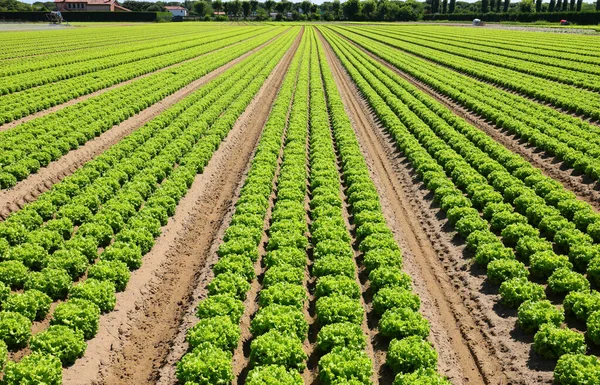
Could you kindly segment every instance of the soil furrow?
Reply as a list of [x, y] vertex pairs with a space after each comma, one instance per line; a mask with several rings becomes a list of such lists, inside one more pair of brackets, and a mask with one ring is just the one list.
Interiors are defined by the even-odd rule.
[[[402, 246], [407, 264], [406, 269], [413, 277], [415, 288], [423, 302], [423, 312], [432, 324], [432, 338], [440, 355], [440, 369], [456, 383], [475, 384], [479, 383], [498, 384], [503, 378], [502, 370], [498, 365], [494, 349], [480, 331], [478, 326], [441, 265], [436, 248], [427, 237], [428, 230], [425, 223], [417, 216], [413, 206], [414, 201], [394, 172], [398, 156], [388, 139], [384, 138], [381, 128], [376, 124], [365, 103], [328, 44], [324, 41], [328, 61], [362, 148], [383, 201], [387, 201], [385, 214]], [[458, 254], [457, 250], [445, 250], [444, 254], [451, 252]], [[456, 249], [451, 245], [446, 245], [450, 249]]]
[[[93, 92], [54, 106], [49, 108], [21, 118], [5, 124], [0, 124], [0, 132], [8, 130], [18, 125], [63, 109], [67, 107], [78, 103], [99, 95], [103, 94], [116, 88], [124, 86], [133, 82], [158, 73], [170, 70], [174, 67], [190, 62], [204, 56], [242, 44], [246, 41], [256, 36], [256, 34], [236, 43], [214, 50], [180, 62], [159, 69], [133, 78], [113, 85]], [[256, 48], [259, 49], [263, 46]]]
[[66, 177], [72, 174], [85, 163], [99, 155], [148, 122], [173, 105], [191, 94], [207, 83], [214, 79], [249, 56], [257, 52], [269, 44], [280, 35], [273, 39], [205, 75], [132, 117], [115, 126], [82, 146], [68, 153], [20, 182], [15, 186], [9, 189], [0, 191], [0, 218], [5, 219], [9, 214], [22, 208], [26, 203], [34, 201], [38, 196]]
[[439, 93], [427, 85], [349, 40], [348, 41], [367, 55], [406, 80], [423, 92], [432, 97], [459, 116], [488, 135], [511, 151], [520, 155], [533, 165], [538, 168], [547, 176], [559, 181], [567, 189], [573, 192], [581, 199], [587, 202], [600, 212], [600, 187], [597, 182], [585, 175], [579, 175], [571, 168], [555, 157], [547, 155], [542, 151], [513, 135], [504, 129], [499, 129], [494, 125], [475, 113], [457, 103], [452, 99]]
[[126, 291], [117, 294], [117, 305], [114, 311], [101, 317], [100, 330], [96, 337], [88, 342], [87, 354], [71, 367], [63, 370], [63, 384], [148, 384], [157, 382], [159, 370], [164, 364], [186, 309], [197, 304], [192, 297], [195, 288], [205, 285], [208, 277], [201, 272], [208, 270], [211, 246], [223, 230], [226, 219], [231, 216], [233, 200], [239, 189], [274, 99], [300, 40], [298, 39], [277, 65], [204, 169], [203, 173], [198, 175], [186, 196], [180, 201], [175, 214], [166, 226], [151, 252], [145, 255], [143, 267], [133, 272]]

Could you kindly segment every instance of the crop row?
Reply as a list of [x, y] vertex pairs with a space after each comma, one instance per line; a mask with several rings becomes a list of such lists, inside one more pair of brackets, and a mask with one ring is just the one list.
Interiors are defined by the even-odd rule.
[[[63, 181], [54, 189], [3, 223], [3, 243], [10, 248], [0, 261], [5, 297], [0, 314], [0, 337], [9, 349], [19, 349], [28, 344], [34, 352], [18, 363], [10, 362], [6, 364], [4, 382], [15, 385], [28, 376], [43, 378], [50, 384], [60, 383], [60, 364], [70, 364], [85, 351], [85, 341], [97, 333], [99, 314], [113, 309], [116, 301], [115, 290], [123, 290], [129, 278], [129, 270], [140, 267], [143, 255], [150, 251], [163, 226], [174, 213], [178, 202], [190, 187], [197, 173], [201, 172], [221, 142], [291, 43], [294, 37], [290, 32], [273, 44], [272, 49], [253, 56], [215, 80], [216, 86], [207, 85], [210, 92], [189, 97], [196, 103], [183, 102], [176, 107], [185, 107], [185, 119], [177, 119], [177, 109], [173, 108], [127, 138], [108, 152], [85, 166], [68, 181]], [[99, 195], [81, 194], [78, 203], [64, 204], [37, 234], [45, 233], [38, 241], [47, 242], [42, 246], [31, 241], [14, 247], [19, 234], [29, 239], [35, 232], [26, 228], [43, 219], [37, 210], [56, 202], [52, 199], [62, 195], [69, 200], [64, 191], [80, 190], [75, 180], [83, 185], [87, 177], [87, 183]], [[56, 306], [48, 329], [31, 337], [31, 321], [46, 317], [51, 300], [68, 296], [68, 300]], [[23, 293], [7, 293], [5, 286], [18, 286], [22, 283], [25, 289]], [[138, 140], [140, 145], [131, 157], [121, 158], [122, 153], [135, 146]], [[72, 287], [71, 280], [81, 276], [87, 269], [87, 279]], [[91, 183], [86, 175], [101, 174], [100, 170], [109, 172]], [[63, 243], [61, 235], [71, 239]]]
[[[172, 42], [174, 37], [180, 36], [179, 42], [197, 39], [199, 35], [203, 35], [213, 31], [207, 28], [202, 28], [187, 35], [185, 39], [181, 40], [180, 32], [176, 32], [166, 33], [158, 31], [140, 36], [136, 34], [131, 35], [123, 34], [119, 37], [118, 41], [112, 42], [110, 46], [102, 50], [96, 50], [92, 48], [71, 52], [67, 58], [63, 52], [59, 53], [31, 56], [33, 57], [17, 57], [0, 61], [0, 77], [42, 70], [48, 68], [58, 68], [70, 64], [87, 62], [99, 59], [105, 59], [110, 57], [123, 55], [128, 53], [146, 50], [167, 42]], [[123, 48], [126, 43], [130, 45], [125, 53]], [[229, 27], [221, 28], [220, 33], [226, 32]], [[20, 46], [28, 42], [19, 41]]]
[[514, 70], [499, 67], [447, 53], [434, 49], [409, 43], [404, 43], [395, 39], [369, 33], [361, 29], [350, 31], [345, 29], [344, 34], [352, 38], [357, 34], [388, 45], [452, 69], [518, 92], [528, 96], [583, 115], [593, 119], [600, 119], [600, 95], [596, 92], [578, 88], [530, 75]]
[[[268, 31], [273, 29], [255, 31], [251, 30], [239, 35], [233, 33], [220, 40], [209, 38], [206, 44], [202, 44], [193, 49], [176, 51], [169, 54], [124, 64], [115, 68], [107, 68], [58, 82], [47, 84], [6, 95], [0, 96], [0, 107], [2, 111], [0, 115], [0, 122], [6, 123], [65, 102], [90, 93], [175, 64], [188, 60], [239, 42], [257, 35], [263, 35]], [[166, 72], [173, 74], [177, 72], [180, 68], [174, 68]]]
[[[582, 54], [580, 49], [575, 53], [565, 52], [562, 48], [553, 50], [537, 47], [523, 47], [506, 42], [485, 39], [472, 37], [467, 37], [460, 34], [455, 34], [451, 42], [447, 39], [444, 40], [448, 45], [461, 47], [489, 53], [495, 53], [499, 55], [517, 58], [543, 64], [550, 64], [554, 66], [570, 69], [574, 69], [578, 71], [599, 74], [600, 72], [595, 66], [600, 65], [600, 57], [596, 56], [587, 56]], [[417, 36], [427, 40], [431, 39], [437, 42], [443, 39], [446, 35], [435, 29], [419, 30], [411, 29], [413, 36]], [[389, 32], [400, 33], [404, 35], [407, 31], [406, 29], [395, 29], [383, 28]]]
[[[57, 65], [50, 68], [3, 77], [0, 89], [0, 95], [3, 95], [19, 92], [36, 87], [36, 91], [43, 93], [44, 88], [38, 88], [44, 84], [54, 83], [46, 88], [61, 86], [58, 82], [77, 77], [78, 83], [88, 93], [100, 88], [112, 85], [116, 82], [125, 80], [196, 56], [205, 53], [203, 45], [229, 37], [254, 33], [251, 28], [226, 32], [220, 31], [189, 36], [184, 39], [180, 37], [175, 37], [161, 43], [153, 42], [148, 44], [142, 50], [122, 51], [120, 54], [65, 66]], [[0, 97], [0, 105], [10, 107], [10, 102], [5, 103], [2, 96]], [[106, 83], [91, 84], [90, 80], [100, 80]], [[94, 76], [84, 77], [80, 76], [94, 72]], [[72, 82], [69, 88], [74, 87]], [[135, 65], [125, 65], [135, 63]]]
[[[431, 87], [442, 94], [451, 98], [461, 105], [493, 122], [498, 126], [526, 140], [532, 145], [558, 158], [577, 171], [585, 174], [596, 180], [600, 178], [600, 140], [598, 140], [599, 128], [580, 119], [563, 114], [553, 109], [512, 94], [444, 68], [424, 61], [415, 62], [414, 58], [406, 55], [398, 55], [398, 52], [385, 46], [362, 39], [356, 39], [356, 43]], [[387, 69], [378, 65], [383, 72], [392, 73]]]
[[0, 165], [3, 169], [0, 173], [0, 188], [8, 188], [55, 160], [130, 117], [204, 75], [275, 37], [282, 30], [276, 30], [269, 33], [258, 36], [248, 41], [243, 45], [237, 45], [229, 50], [216, 52], [182, 65], [172, 71], [158, 73], [43, 117], [36, 119], [0, 133]]
[[442, 384], [450, 383], [437, 373], [437, 353], [425, 338], [429, 335], [429, 323], [418, 311], [420, 307], [420, 299], [412, 290], [411, 278], [402, 270], [402, 255], [384, 218], [377, 191], [369, 175], [369, 171], [346, 113], [321, 44], [319, 41], [319, 57], [322, 76], [327, 98], [327, 104], [335, 146], [338, 151], [343, 179], [356, 239], [356, 247], [362, 255], [362, 263], [368, 275], [369, 286], [373, 299], [370, 305], [373, 318], [378, 321], [378, 333], [390, 340], [386, 362], [396, 375], [395, 384], [400, 385], [417, 383], [421, 381]]
[[[250, 289], [250, 282], [257, 279], [254, 265], [259, 259], [259, 249], [276, 177], [282, 144], [285, 144], [284, 157], [289, 157], [289, 137], [283, 142], [291, 103], [294, 97], [296, 81], [300, 76], [302, 60], [306, 45], [306, 39], [305, 35], [289, 67], [264, 128], [247, 176], [236, 204], [236, 208], [218, 251], [219, 260], [213, 267], [214, 278], [208, 285], [208, 296], [199, 303], [196, 314], [200, 321], [187, 332], [186, 339], [190, 348], [177, 365], [177, 377], [183, 383], [214, 384], [224, 384], [233, 382], [232, 352], [239, 344], [241, 336], [239, 324], [244, 313], [244, 302]], [[280, 258], [268, 258], [264, 258], [267, 265], [271, 261], [280, 264], [282, 268], [273, 267], [263, 280], [265, 286], [297, 281], [299, 270], [300, 282], [303, 276], [302, 267], [284, 266]], [[287, 384], [286, 378], [298, 376], [272, 361], [263, 368], [257, 368], [248, 375], [248, 383], [260, 383], [260, 379], [272, 376]], [[268, 352], [268, 342], [266, 340], [263, 354], [256, 358], [259, 363], [266, 364], [266, 359], [274, 360], [279, 357]], [[282, 354], [286, 358], [286, 350]]]
[[495, 49], [485, 49], [474, 43], [460, 43], [424, 36], [411, 36], [395, 33], [384, 28], [364, 28], [365, 31], [416, 45], [434, 49], [443, 52], [496, 66], [510, 69], [563, 83], [598, 91], [600, 87], [600, 70], [597, 64], [576, 63], [571, 60], [555, 59], [535, 55], [515, 54], [505, 54], [505, 50]]
[[[567, 294], [564, 305], [567, 312], [588, 321], [588, 334], [593, 341], [597, 320], [589, 314], [599, 305], [597, 292], [590, 290], [590, 284], [585, 276], [575, 271], [587, 269], [589, 279], [595, 278], [599, 250], [593, 239], [579, 229], [593, 233], [598, 216], [586, 203], [579, 201], [559, 184], [544, 176], [536, 169], [451, 113], [435, 102], [424, 97], [419, 100], [390, 80], [389, 76], [379, 70], [359, 51], [329, 32], [328, 38], [345, 66], [376, 112], [378, 116], [430, 190], [449, 220], [475, 253], [474, 262], [487, 268], [488, 278], [492, 284], [499, 284], [502, 301], [507, 307], [519, 307], [518, 323], [523, 330], [535, 333], [534, 350], [546, 358], [555, 359], [561, 357], [555, 373], [556, 379], [563, 384], [573, 384], [600, 377], [600, 364], [596, 357], [584, 355], [586, 347], [583, 335], [567, 328], [560, 327], [564, 319], [561, 309], [546, 301], [544, 286], [528, 280], [529, 274], [538, 281], [547, 282], [550, 293]], [[576, 371], [584, 362], [585, 370]]]

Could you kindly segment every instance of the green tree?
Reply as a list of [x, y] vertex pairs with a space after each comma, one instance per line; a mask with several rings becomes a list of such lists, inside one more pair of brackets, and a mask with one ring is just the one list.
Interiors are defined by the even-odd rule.
[[510, 5], [510, 0], [504, 0], [503, 12], [507, 13]]
[[533, 0], [522, 0], [520, 4], [520, 11], [525, 13], [529, 13], [533, 12], [534, 7], [533, 2]]
[[[334, 0], [332, 4], [332, 12], [336, 20], [339, 20], [341, 16], [341, 5], [340, 0]], [[600, 0], [598, 0], [599, 1], [600, 3]]]
[[[456, 4], [456, 0], [450, 0], [449, 5], [449, 13], [454, 13], [455, 11]], [[499, 1], [501, 0], [497, 0]]]
[[264, 4], [266, 10], [269, 15], [272, 11], [276, 3], [272, 0], [266, 0]]
[[570, 3], [569, 7], [569, 11], [575, 11], [576, 3], [576, 1], [575, 0], [571, 0]]
[[367, 0], [362, 3], [362, 14], [369, 20], [376, 20], [377, 5], [374, 0]]
[[221, 12], [223, 9], [223, 4], [221, 0], [214, 0], [213, 2], [212, 0], [212, 5], [215, 12]]
[[208, 4], [204, 1], [198, 1], [193, 4], [193, 8], [194, 12], [200, 16], [203, 16], [207, 14], [208, 6]]
[[359, 20], [360, 16], [361, 8], [361, 4], [359, 0], [347, 0], [347, 1], [343, 3], [342, 7], [344, 15], [348, 20], [353, 20], [351, 21]]
[[542, 0], [536, 0], [535, 9], [536, 7], [536, 12], [541, 12], [542, 4]]
[[308, 15], [310, 13], [311, 5], [312, 5], [310, 1], [306, 0], [305, 0], [301, 2], [301, 6], [302, 12], [306, 15]]
[[448, 0], [443, 0], [442, 7], [442, 13], [445, 14], [448, 12]]
[[556, 0], [551, 0], [549, 4], [549, 12], [554, 12], [556, 4]]
[[234, 0], [231, 2], [231, 11], [237, 19], [242, 13], [242, 4], [240, 0]]
[[244, 19], [247, 19], [250, 14], [251, 10], [251, 6], [249, 1], [243, 1], [241, 4]]
[[258, 8], [259, 2], [256, 0], [251, 0], [249, 1], [250, 5], [250, 8], [252, 12], [256, 12]]
[[577, 0], [576, 11], [579, 12], [581, 11], [582, 7], [582, 0]]
[[496, 0], [490, 0], [490, 12], [494, 12], [496, 5]]
[[489, 11], [489, 0], [482, 0], [481, 5], [481, 12], [484, 13], [488, 13]]

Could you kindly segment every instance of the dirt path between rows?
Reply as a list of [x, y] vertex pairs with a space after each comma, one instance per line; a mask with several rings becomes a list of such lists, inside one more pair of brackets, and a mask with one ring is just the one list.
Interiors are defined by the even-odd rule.
[[543, 172], [547, 176], [562, 183], [565, 188], [576, 194], [578, 198], [587, 202], [600, 212], [600, 197], [599, 184], [585, 175], [579, 175], [571, 168], [555, 157], [547, 155], [541, 150], [512, 134], [505, 129], [499, 129], [493, 124], [446, 96], [441, 94], [426, 84], [397, 68], [390, 63], [369, 52], [353, 42], [345, 39], [373, 59], [380, 63], [428, 95], [432, 97], [454, 113], [482, 131], [509, 150], [519, 155]]
[[0, 191], [0, 218], [4, 219], [12, 212], [19, 210], [25, 204], [33, 201], [41, 194], [66, 177], [72, 174], [84, 164], [102, 153], [131, 133], [151, 120], [173, 105], [191, 94], [210, 81], [214, 79], [249, 56], [259, 51], [281, 35], [279, 35], [264, 44], [250, 51], [196, 80], [132, 117], [117, 125], [75, 150], [71, 151], [56, 161], [52, 162], [46, 167], [42, 168], [36, 173], [21, 181], [11, 189]]
[[[433, 202], [432, 196], [422, 183], [408, 161], [398, 150], [393, 141], [376, 121], [368, 106], [337, 59], [332, 67], [349, 115], [352, 121], [362, 149], [381, 197], [385, 215], [404, 251], [405, 269], [413, 278], [415, 290], [422, 300], [422, 311], [432, 324], [432, 339], [440, 355], [439, 369], [451, 378], [454, 384], [551, 384], [553, 364], [531, 353], [532, 338], [515, 329], [516, 313], [498, 305], [499, 295], [485, 280], [485, 272], [473, 267], [464, 248], [464, 242], [452, 231], [438, 205]], [[327, 44], [329, 60], [335, 55]]]
[[[483, 335], [478, 332], [478, 326], [445, 273], [434, 246], [427, 237], [428, 229], [413, 209], [414, 197], [406, 191], [398, 177], [394, 172], [396, 168], [393, 163], [397, 157], [388, 140], [383, 138], [380, 129], [368, 111], [368, 107], [359, 95], [358, 91], [336, 57], [328, 43], [324, 42], [327, 58], [333, 73], [348, 114], [356, 131], [375, 183], [381, 196], [385, 215], [404, 251], [407, 272], [413, 277], [415, 288], [422, 301], [422, 311], [431, 323], [432, 329], [431, 338], [440, 356], [439, 369], [451, 378], [454, 384], [496, 384], [503, 380], [502, 370], [497, 364], [497, 358]], [[444, 245], [444, 254], [455, 253], [457, 258], [461, 258], [460, 252], [450, 245]]]
[[294, 52], [299, 44], [298, 39], [275, 68], [249, 106], [235, 124], [227, 137], [213, 156], [203, 173], [197, 176], [187, 195], [180, 201], [175, 214], [166, 226], [151, 252], [144, 256], [144, 263], [140, 269], [133, 272], [126, 291], [117, 294], [117, 305], [114, 311], [101, 317], [99, 334], [89, 342], [86, 355], [72, 367], [63, 370], [63, 384], [111, 384], [145, 384], [154, 383], [178, 332], [178, 327], [186, 310], [196, 303], [191, 295], [197, 287], [204, 285], [206, 276], [201, 273], [208, 268], [211, 246], [222, 229], [225, 219], [231, 215], [233, 200], [238, 191], [275, 97]]
[[136, 77], [93, 92], [54, 106], [37, 112], [5, 124], [0, 125], [0, 132], [8, 130], [16, 126], [27, 122], [36, 118], [42, 117], [51, 113], [56, 112], [65, 108], [99, 95], [106, 93], [116, 88], [124, 86], [133, 82], [158, 73], [170, 70], [174, 67], [178, 66], [205, 56], [243, 43], [248, 40], [257, 36], [256, 34], [243, 40], [209, 52], [182, 61]]

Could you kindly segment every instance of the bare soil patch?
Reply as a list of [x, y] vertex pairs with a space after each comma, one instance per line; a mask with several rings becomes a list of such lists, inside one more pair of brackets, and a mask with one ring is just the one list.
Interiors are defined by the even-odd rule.
[[496, 311], [497, 294], [489, 294], [484, 276], [471, 273], [471, 266], [465, 258], [462, 242], [456, 240], [455, 234], [449, 230], [443, 215], [433, 202], [429, 193], [422, 185], [408, 163], [376, 121], [368, 106], [335, 56], [329, 45], [325, 43], [328, 58], [348, 113], [351, 119], [377, 188], [381, 197], [385, 216], [404, 252], [406, 270], [413, 278], [415, 289], [422, 301], [422, 312], [429, 319], [432, 328], [431, 339], [440, 355], [439, 369], [451, 379], [454, 384], [495, 384], [508, 383], [527, 384], [548, 382], [547, 373], [539, 374], [528, 366], [530, 344], [515, 340], [507, 334], [514, 328], [514, 317], [503, 318]]
[[155, 383], [158, 379], [159, 370], [165, 363], [166, 357], [173, 345], [182, 341], [176, 339], [184, 314], [198, 302], [193, 294], [196, 288], [204, 287], [209, 277], [205, 273], [210, 268], [211, 247], [223, 229], [224, 220], [231, 215], [233, 199], [236, 195], [277, 92], [299, 41], [295, 44], [277, 66], [212, 158], [202, 174], [197, 176], [188, 194], [180, 201], [175, 215], [166, 226], [151, 252], [145, 256], [143, 266], [133, 273], [126, 291], [117, 294], [117, 305], [114, 311], [101, 317], [100, 331], [96, 337], [88, 342], [88, 351], [73, 367], [63, 370], [64, 384], [142, 384]]

